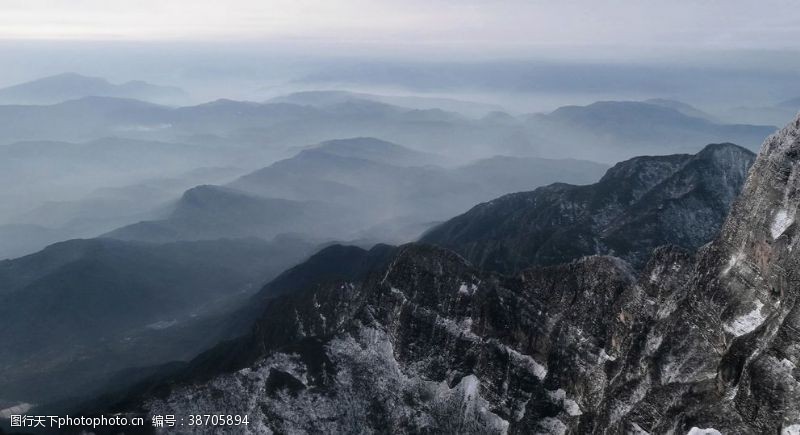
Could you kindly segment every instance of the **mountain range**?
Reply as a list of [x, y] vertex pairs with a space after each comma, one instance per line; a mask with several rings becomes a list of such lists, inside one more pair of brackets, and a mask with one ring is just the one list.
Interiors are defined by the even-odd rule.
[[98, 77], [89, 77], [74, 73], [64, 73], [46, 77], [0, 89], [0, 104], [52, 104], [87, 97], [109, 97], [128, 98], [164, 104], [180, 104], [189, 99], [186, 92], [176, 87], [155, 85], [142, 81], [131, 81], [117, 85]]
[[228, 181], [247, 170], [230, 171], [223, 168], [211, 169], [221, 162], [223, 167], [234, 167], [230, 151], [211, 147], [108, 137], [81, 143], [50, 141], [22, 142], [0, 146], [0, 181], [4, 186], [0, 195], [0, 258], [10, 258], [34, 252], [51, 243], [77, 237], [92, 237], [129, 223], [161, 216], [160, 208], [179, 197], [182, 191], [198, 184]]
[[537, 115], [530, 119], [531, 127], [546, 137], [553, 137], [562, 143], [586, 143], [592, 156], [600, 150], [622, 158], [630, 157], [630, 149], [636, 149], [636, 155], [661, 154], [668, 152], [695, 153], [698, 149], [696, 144], [727, 142], [738, 143], [754, 151], [764, 137], [774, 132], [775, 127], [737, 124], [722, 124], [709, 120], [707, 116], [687, 115], [687, 109], [674, 104], [666, 105], [659, 101], [655, 103], [627, 101], [602, 101], [583, 106], [565, 106], [545, 115]]
[[[452, 99], [329, 91], [300, 92], [261, 102], [222, 99], [189, 106], [182, 90], [136, 82], [116, 85], [102, 79], [66, 74], [0, 90], [0, 257], [0, 298], [0, 394], [0, 434], [10, 413], [164, 415], [247, 414], [251, 425], [217, 430], [251, 433], [515, 433], [800, 433], [797, 333], [799, 327], [796, 217], [800, 195], [800, 118], [767, 139], [758, 156], [752, 153], [775, 126], [727, 123], [723, 113], [712, 114], [677, 100], [603, 101], [536, 114], [509, 113], [501, 107]], [[776, 105], [783, 114], [794, 103]]]
[[[150, 415], [188, 415], [211, 409], [223, 414], [248, 415], [251, 421], [243, 430], [250, 433], [345, 432], [356, 427], [365, 432], [426, 433], [436, 432], [481, 433], [793, 433], [800, 428], [800, 399], [797, 384], [798, 274], [796, 224], [799, 196], [800, 117], [766, 141], [716, 238], [693, 254], [676, 247], [657, 248], [641, 272], [635, 272], [624, 260], [607, 256], [590, 256], [556, 266], [535, 266], [509, 276], [480, 270], [452, 251], [423, 244], [410, 244], [386, 251], [358, 273], [301, 280], [291, 292], [270, 301], [248, 335], [205, 352], [168, 383], [157, 381], [142, 385], [113, 409]], [[360, 265], [370, 253], [362, 252], [355, 256]]]
[[[15, 258], [36, 252], [53, 243], [76, 238], [89, 238], [138, 221], [158, 218], [167, 213], [175, 199], [185, 190], [199, 184], [214, 182], [225, 182], [235, 178], [245, 171], [235, 168], [198, 168], [169, 177], [144, 178], [132, 184], [98, 189], [73, 199], [68, 196], [55, 200], [46, 200], [33, 193], [37, 188], [41, 189], [43, 197], [51, 197], [53, 188], [48, 192], [47, 186], [36, 182], [36, 177], [29, 177], [26, 192], [8, 192], [6, 199], [12, 203], [6, 219], [9, 223], [0, 225], [0, 259]], [[70, 174], [57, 175], [58, 171], [52, 170], [51, 176], [60, 178], [61, 187], [67, 186], [68, 195], [79, 188], [69, 182]], [[25, 210], [25, 203], [30, 204], [31, 209]], [[21, 196], [29, 200], [22, 203]], [[11, 174], [6, 172], [5, 177], [11, 178]], [[24, 174], [15, 180], [26, 178]], [[115, 175], [123, 175], [121, 170]]]
[[444, 168], [433, 164], [443, 160], [440, 156], [420, 152], [382, 140], [364, 137], [329, 141], [303, 149], [294, 156], [243, 176], [224, 186], [200, 186], [186, 191], [167, 219], [137, 223], [108, 233], [108, 237], [147, 241], [190, 240], [252, 236], [268, 239], [282, 233], [304, 232], [316, 237], [342, 240], [359, 239], [393, 242], [412, 240], [433, 223], [449, 218], [476, 203], [510, 191], [524, 190], [556, 181], [587, 183], [598, 179], [605, 169], [604, 165], [584, 161], [510, 157], [496, 157], [453, 168]]
[[[385, 272], [394, 257], [405, 251], [416, 252], [414, 245], [396, 248], [382, 244], [368, 251], [359, 247], [330, 246], [285, 272], [256, 292], [259, 284], [305, 256], [314, 245], [303, 240], [283, 237], [272, 242], [212, 239], [236, 236], [258, 228], [267, 229], [302, 223], [302, 216], [292, 212], [292, 204], [309, 204], [293, 200], [272, 200], [224, 187], [202, 186], [188, 190], [168, 219], [119, 229], [115, 239], [77, 240], [54, 245], [36, 254], [2, 263], [0, 281], [8, 301], [20, 299], [5, 321], [7, 329], [26, 332], [9, 337], [5, 347], [16, 349], [16, 359], [9, 360], [4, 390], [19, 393], [24, 390], [32, 393], [15, 397], [35, 403], [67, 399], [69, 390], [83, 397], [108, 390], [105, 386], [115, 384], [114, 390], [123, 390], [134, 381], [153, 374], [178, 373], [182, 365], [171, 364], [159, 369], [149, 368], [129, 374], [127, 381], [116, 380], [123, 369], [185, 358], [216, 341], [252, 331], [200, 358], [210, 365], [190, 369], [187, 373], [216, 373], [219, 355], [230, 355], [227, 364], [247, 364], [259, 359], [264, 346], [253, 344], [253, 324], [268, 322], [257, 334], [278, 334], [275, 339], [287, 339], [285, 326], [274, 327], [272, 311], [287, 309], [282, 300], [330, 286], [353, 285]], [[692, 198], [694, 189], [686, 189], [690, 180], [698, 186], [714, 186], [703, 199], [723, 212], [742, 184], [741, 173], [752, 162], [753, 154], [733, 144], [711, 145], [697, 155], [642, 157], [618, 164], [597, 184], [571, 187], [614, 204], [606, 209], [618, 211], [620, 198], [640, 198], [674, 190], [656, 185], [683, 186], [685, 197]], [[304, 157], [290, 164], [286, 172], [303, 177], [350, 174], [339, 160], [350, 153], [360, 154], [359, 145], [371, 147], [370, 164], [396, 159], [405, 163], [419, 155], [397, 145], [367, 138], [327, 142], [301, 151], [298, 155], [335, 156], [334, 165], [306, 165]], [[554, 176], [556, 162], [498, 157], [461, 168], [445, 170], [485, 184], [492, 180], [501, 188], [508, 188], [510, 183], [528, 183], [534, 177]], [[685, 231], [683, 220], [661, 219], [664, 242], [681, 242], [675, 235]], [[175, 229], [199, 231], [189, 235], [209, 240], [192, 242], [173, 242]], [[57, 296], [72, 301], [38, 312], [33, 308]], [[603, 167], [572, 160], [576, 176]], [[647, 211], [656, 218], [672, 216], [667, 208], [655, 207]], [[89, 388], [86, 380], [89, 375], [108, 380], [100, 386]], [[69, 314], [76, 303], [85, 307], [81, 318]], [[695, 226], [710, 232], [714, 222], [701, 220]], [[343, 219], [342, 210], [330, 210], [326, 218]], [[110, 353], [119, 363], [108, 365], [103, 356]], [[65, 324], [55, 332], [49, 326], [53, 320]], [[244, 281], [251, 286], [242, 291], [232, 291]], [[60, 352], [63, 357], [44, 363], [54, 352]], [[442, 229], [456, 224], [463, 216], [444, 223]], [[512, 239], [518, 237], [505, 225], [499, 224]], [[275, 178], [256, 186], [276, 186]], [[676, 195], [673, 202], [685, 207], [684, 200]], [[632, 274], [633, 269], [620, 260], [615, 260]], [[30, 389], [34, 377], [42, 389]], [[84, 329], [88, 321], [102, 326]], [[98, 343], [105, 344], [95, 352], [89, 349]], [[300, 230], [306, 237], [314, 231], [307, 228]], [[655, 245], [646, 243], [640, 255]], [[569, 185], [557, 184], [535, 192]], [[91, 310], [102, 307], [103, 317]], [[364, 178], [350, 180], [356, 187]], [[441, 252], [427, 246], [423, 252]], [[147, 308], [154, 300], [159, 309]], [[578, 223], [575, 228], [589, 227], [586, 223]], [[581, 257], [579, 252], [563, 261]], [[28, 363], [20, 365], [17, 359], [24, 358]], [[38, 321], [40, 315], [52, 320]], [[126, 314], [117, 313], [125, 305]], [[403, 169], [383, 162], [386, 167]]]
[[0, 261], [0, 329], [13, 332], [0, 336], [0, 346], [7, 351], [0, 356], [0, 400], [13, 398], [30, 403], [58, 400], [95, 391], [121, 370], [188, 358], [227, 336], [218, 328], [226, 314], [235, 311], [265, 283], [310, 254], [317, 245], [297, 238], [281, 238], [268, 242], [255, 239], [224, 240], [154, 244], [106, 239], [72, 240], [52, 245], [35, 254], [12, 260]]
[[477, 119], [438, 109], [414, 109], [362, 98], [334, 99], [332, 104], [306, 105], [274, 101], [265, 103], [219, 100], [194, 106], [168, 107], [134, 100], [106, 97], [87, 97], [50, 105], [28, 106], [12, 105], [0, 106], [0, 143], [49, 140], [86, 141], [108, 136], [171, 142], [227, 146], [234, 144], [253, 157], [274, 157], [292, 148], [335, 138], [370, 136], [408, 145], [415, 150], [449, 156], [449, 160], [461, 164], [493, 154], [561, 158], [580, 155], [585, 159], [610, 163], [638, 155], [677, 152], [697, 152], [704, 143], [733, 142], [754, 150], [762, 137], [774, 131], [775, 127], [743, 124], [724, 124], [713, 121], [684, 105], [660, 101], [652, 102], [610, 101], [581, 106], [566, 106], [547, 114], [515, 116], [495, 111]]
[[724, 111], [723, 115], [733, 122], [741, 122], [764, 123], [782, 124], [791, 119], [800, 111], [800, 97], [795, 97], [776, 102], [768, 103], [762, 105], [734, 107]]
[[[442, 225], [427, 236], [487, 216], [500, 221], [484, 225], [497, 231], [483, 240], [529, 241], [518, 231], [538, 225], [537, 216], [550, 216], [571, 232], [598, 230], [598, 238], [612, 233], [601, 225], [624, 223], [618, 238], [638, 243], [625, 259], [576, 251], [557, 261], [533, 259], [529, 268], [516, 258], [475, 265], [452, 251], [422, 243], [371, 248], [331, 246], [285, 272], [258, 291], [253, 288], [230, 295], [243, 279], [258, 283], [265, 263], [293, 248], [256, 241], [185, 242], [156, 245], [103, 239], [62, 243], [32, 256], [2, 263], [0, 278], [10, 310], [3, 317], [10, 330], [27, 332], [6, 338], [17, 359], [6, 360], [5, 390], [30, 402], [68, 399], [68, 392], [112, 394], [85, 406], [116, 403], [114, 410], [182, 414], [210, 408], [251, 415], [253, 432], [340, 431], [356, 425], [376, 432], [388, 426], [399, 432], [450, 430], [473, 433], [653, 430], [675, 424], [731, 425], [736, 419], [713, 419], [716, 408], [699, 421], [689, 399], [660, 418], [646, 415], [672, 387], [682, 394], [695, 394], [712, 363], [701, 363], [676, 353], [681, 344], [658, 347], [676, 327], [692, 341], [691, 303], [710, 285], [740, 286], [728, 274], [754, 273], [751, 264], [772, 267], [759, 246], [738, 242], [753, 228], [765, 227], [778, 248], [790, 253], [792, 193], [782, 199], [767, 190], [791, 180], [798, 123], [769, 141], [725, 224], [719, 220], [742, 187], [753, 153], [732, 144], [709, 145], [698, 154], [635, 158], [613, 166], [599, 182], [584, 186], [557, 184], [492, 200]], [[723, 342], [751, 333], [752, 314], [743, 308], [748, 294], [741, 289], [724, 305], [745, 313], [734, 314], [716, 305]], [[239, 193], [211, 186], [187, 191], [185, 216], [200, 216], [208, 194], [238, 197]], [[370, 139], [322, 144], [300, 152], [341, 158]], [[123, 383], [120, 370], [186, 357], [215, 342], [249, 330], [244, 336], [217, 345], [187, 364], [175, 363], [128, 372]], [[693, 240], [695, 249], [722, 226], [722, 234], [695, 254], [676, 247], [652, 249], [661, 244]], [[99, 343], [126, 363], [111, 364], [89, 349]], [[408, 157], [402, 148], [387, 143], [390, 156], [402, 160]], [[128, 323], [114, 320], [116, 304], [126, 306]], [[211, 209], [248, 210], [240, 204], [222, 202]], [[637, 363], [657, 374], [656, 380], [640, 375]], [[775, 277], [773, 296], [788, 291]], [[754, 423], [748, 419], [731, 430], [751, 430]], [[503, 204], [518, 195], [527, 199], [511, 207]], [[639, 397], [638, 388], [653, 392], [654, 398]], [[724, 382], [732, 376], [726, 368], [717, 375]], [[734, 246], [746, 251], [721, 258]], [[327, 174], [315, 163], [308, 173]], [[104, 380], [89, 387], [87, 375]], [[288, 265], [274, 263], [273, 275]], [[741, 220], [761, 220], [742, 228]], [[681, 371], [698, 373], [686, 381]], [[300, 243], [298, 258], [310, 247]], [[70, 301], [53, 305], [41, 304], [50, 300]], [[76, 303], [85, 317], [74, 317]]]
[[192, 188], [185, 192], [166, 219], [135, 223], [109, 232], [105, 236], [110, 238], [154, 242], [164, 242], [186, 240], [211, 240], [221, 238], [256, 237], [267, 240], [284, 233], [302, 233], [313, 238], [328, 238], [350, 233], [361, 227], [362, 223], [357, 214], [349, 212], [347, 208], [335, 204], [315, 201], [301, 201], [261, 197], [220, 186], [205, 185]]
[[267, 102], [280, 102], [321, 107], [356, 100], [368, 100], [398, 106], [421, 110], [436, 109], [463, 114], [475, 118], [480, 118], [489, 113], [503, 110], [502, 106], [456, 99], [425, 96], [380, 95], [358, 92], [335, 90], [314, 90], [297, 92], [272, 98]]
[[582, 186], [556, 184], [543, 187], [533, 191], [510, 194], [476, 206], [469, 211], [434, 228], [422, 238], [423, 242], [435, 244], [454, 250], [480, 268], [513, 274], [532, 265], [555, 265], [588, 255], [613, 255], [625, 260], [637, 268], [643, 267], [654, 248], [670, 243], [693, 250], [707, 243], [716, 235], [744, 181], [755, 154], [733, 144], [717, 144], [708, 146], [696, 155], [685, 154], [639, 157], [619, 163], [610, 169], [598, 183]]

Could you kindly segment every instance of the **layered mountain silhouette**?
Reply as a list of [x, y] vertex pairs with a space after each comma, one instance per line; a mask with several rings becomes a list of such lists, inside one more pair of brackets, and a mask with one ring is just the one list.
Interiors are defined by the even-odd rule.
[[[138, 221], [157, 218], [169, 212], [173, 201], [186, 189], [205, 182], [224, 182], [235, 178], [244, 171], [236, 168], [199, 168], [170, 177], [147, 178], [129, 185], [101, 188], [74, 199], [48, 200], [38, 205], [33, 191], [40, 188], [43, 196], [48, 196], [46, 183], [37, 183], [34, 174], [18, 174], [17, 180], [27, 179], [27, 191], [14, 193], [18, 198], [7, 198], [16, 205], [7, 220], [12, 223], [0, 225], [0, 259], [18, 257], [36, 252], [53, 243], [76, 238], [89, 238]], [[61, 186], [69, 192], [81, 189], [69, 181], [70, 174], [49, 171], [54, 177], [60, 177]], [[21, 206], [21, 195], [29, 199], [32, 208], [28, 210]], [[5, 173], [3, 179], [11, 178], [13, 174]], [[84, 174], [74, 174], [79, 180]]]
[[442, 165], [446, 160], [443, 156], [417, 151], [383, 140], [367, 137], [358, 137], [356, 138], [342, 139], [326, 141], [307, 148], [306, 153], [318, 153], [347, 158], [362, 159], [375, 162], [399, 166], [417, 166]]
[[[169, 382], [142, 385], [114, 411], [140, 411], [143, 415], [190, 414], [203, 410], [250, 416], [249, 432], [345, 432], [355, 427], [365, 431], [495, 433], [791, 433], [800, 427], [800, 397], [795, 386], [800, 355], [796, 346], [798, 261], [796, 232], [800, 122], [799, 118], [767, 140], [717, 237], [694, 255], [675, 247], [658, 248], [639, 275], [618, 257], [588, 256], [564, 265], [533, 267], [508, 276], [481, 271], [453, 252], [427, 245], [411, 244], [393, 250], [359, 273], [299, 281], [293, 291], [268, 303], [249, 335], [203, 354]], [[653, 172], [669, 170], [681, 157], [672, 156], [649, 164]], [[741, 156], [743, 150], [718, 145], [705, 151]], [[354, 255], [360, 265], [370, 253]], [[634, 185], [626, 195], [640, 192]]]
[[[337, 92], [302, 92], [260, 103], [224, 99], [187, 107], [173, 103], [182, 91], [135, 82], [120, 85], [68, 73], [0, 91], [0, 199], [0, 258], [34, 250], [52, 241], [103, 234], [102, 238], [60, 242], [32, 255], [0, 262], [0, 331], [0, 403], [0, 409], [23, 402], [40, 405], [36, 412], [62, 414], [89, 396], [99, 397], [80, 411], [187, 415], [214, 412], [250, 415], [253, 433], [334, 433], [352, 431], [414, 433], [657, 433], [717, 430], [727, 433], [775, 433], [800, 427], [796, 390], [795, 299], [798, 120], [768, 140], [752, 171], [754, 149], [774, 126], [726, 123], [690, 105], [675, 100], [606, 101], [527, 116], [464, 101]], [[246, 167], [217, 175], [181, 176], [198, 167]], [[308, 256], [334, 239], [358, 246], [332, 245]]]
[[502, 107], [495, 105], [449, 98], [443, 98], [424, 96], [404, 96], [382, 95], [336, 90], [315, 90], [298, 92], [270, 99], [269, 102], [280, 102], [323, 107], [346, 102], [362, 100], [378, 102], [398, 106], [424, 110], [431, 109], [438, 109], [467, 115], [479, 118], [491, 112], [502, 111]]
[[439, 109], [416, 109], [362, 99], [346, 99], [329, 104], [309, 105], [273, 101], [265, 103], [219, 100], [199, 105], [174, 108], [128, 99], [105, 97], [87, 97], [51, 105], [29, 106], [12, 105], [0, 106], [0, 143], [37, 140], [85, 141], [107, 136], [222, 146], [234, 144], [251, 153], [258, 149], [262, 158], [269, 152], [279, 153], [291, 148], [334, 138], [365, 136], [380, 137], [392, 142], [410, 144], [415, 149], [447, 156], [454, 163], [463, 164], [491, 153], [556, 158], [580, 156], [588, 160], [612, 162], [638, 155], [677, 152], [697, 152], [704, 143], [732, 142], [754, 149], [764, 136], [774, 131], [772, 126], [715, 123], [702, 114], [675, 102], [636, 102], [616, 101], [600, 102], [585, 106], [566, 106], [548, 114], [515, 117], [498, 111], [478, 119]]
[[5, 186], [0, 195], [0, 232], [8, 236], [0, 237], [0, 258], [10, 258], [38, 251], [48, 244], [77, 237], [92, 237], [130, 223], [163, 216], [162, 206], [173, 201], [186, 189], [202, 183], [225, 182], [246, 171], [207, 168], [219, 162], [230, 163], [231, 159], [224, 157], [229, 151], [193, 145], [115, 138], [103, 138], [84, 143], [60, 142], [21, 142], [0, 147], [0, 182]]
[[423, 237], [422, 241], [439, 245], [456, 251], [481, 268], [513, 273], [533, 265], [550, 265], [564, 263], [586, 255], [616, 255], [638, 268], [643, 266], [654, 248], [671, 243], [692, 250], [708, 242], [716, 235], [744, 181], [755, 154], [733, 144], [710, 145], [694, 156], [685, 154], [636, 158], [614, 165], [598, 183], [584, 186], [557, 184], [501, 197], [475, 207], [466, 213], [436, 227]]
[[155, 85], [142, 81], [130, 81], [119, 85], [111, 83], [105, 79], [97, 77], [89, 77], [74, 73], [63, 73], [0, 89], [0, 104], [50, 104], [92, 96], [101, 97], [110, 97], [129, 98], [158, 103], [173, 104], [179, 104], [185, 102], [189, 96], [182, 90], [176, 87]]
[[108, 233], [109, 237], [131, 240], [157, 241], [206, 239], [251, 236], [268, 239], [280, 233], [303, 232], [315, 237], [344, 240], [359, 239], [393, 242], [413, 240], [433, 224], [465, 210], [476, 203], [506, 192], [522, 190], [556, 181], [584, 183], [595, 181], [606, 168], [602, 165], [586, 161], [507, 157], [497, 157], [454, 168], [432, 165], [442, 158], [371, 137], [328, 141], [302, 150], [296, 155], [241, 177], [225, 186], [200, 186], [185, 192], [167, 219], [137, 223]]
[[155, 131], [169, 128], [169, 119], [167, 115], [173, 110], [168, 107], [133, 99], [101, 96], [89, 96], [48, 105], [0, 105], [0, 112], [3, 116], [0, 120], [0, 143], [9, 143], [21, 141], [87, 141], [109, 136], [120, 136], [124, 134], [129, 138], [153, 136]]
[[[108, 137], [81, 143], [41, 141], [33, 142], [18, 142], [0, 147], [0, 167], [3, 171], [0, 176], [4, 182], [20, 179], [37, 187], [45, 183], [39, 174], [46, 173], [51, 177], [50, 182], [57, 180], [61, 183], [76, 185], [87, 184], [85, 180], [93, 178], [103, 180], [116, 175], [116, 183], [108, 186], [119, 186], [158, 177], [173, 173], [182, 173], [202, 167], [214, 166], [219, 161], [225, 161], [222, 150], [185, 144]], [[18, 185], [11, 185], [8, 190], [18, 189]], [[53, 186], [55, 191], [61, 185]]]
[[782, 124], [795, 117], [800, 109], [800, 97], [796, 97], [780, 101], [775, 103], [758, 106], [740, 106], [729, 109], [724, 112], [725, 118], [739, 122], [746, 122], [765, 123]]
[[708, 121], [718, 123], [719, 121], [716, 117], [689, 104], [681, 101], [661, 98], [654, 98], [643, 101], [646, 103], [665, 107], [677, 110], [679, 112], [690, 117], [698, 118], [708, 120]]
[[284, 233], [302, 233], [309, 237], [324, 238], [355, 231], [361, 222], [358, 215], [345, 207], [325, 202], [292, 200], [260, 197], [225, 187], [207, 185], [193, 188], [185, 192], [167, 218], [162, 220], [138, 222], [110, 232], [105, 235], [114, 239], [159, 242], [186, 240], [210, 240], [220, 238], [255, 237], [267, 240]]
[[97, 390], [119, 370], [187, 358], [226, 336], [217, 318], [237, 309], [266, 282], [288, 267], [304, 259], [315, 246], [301, 239], [283, 238], [268, 242], [252, 239], [187, 242], [156, 245], [107, 239], [73, 240], [52, 245], [36, 254], [0, 262], [0, 330], [14, 332], [1, 335], [0, 344], [5, 351], [0, 357], [0, 389], [5, 397], [15, 397], [31, 403], [61, 399]]
[[654, 102], [606, 101], [598, 102], [585, 106], [564, 106], [549, 114], [533, 117], [530, 121], [540, 133], [567, 143], [571, 141], [588, 145], [592, 148], [601, 148], [615, 156], [625, 157], [625, 148], [637, 150], [637, 154], [662, 154], [666, 152], [697, 152], [694, 144], [726, 142], [741, 144], [752, 150], [768, 135], [775, 131], [776, 127], [738, 124], [722, 124], [709, 120], [707, 116], [696, 114], [684, 106], [658, 101]]

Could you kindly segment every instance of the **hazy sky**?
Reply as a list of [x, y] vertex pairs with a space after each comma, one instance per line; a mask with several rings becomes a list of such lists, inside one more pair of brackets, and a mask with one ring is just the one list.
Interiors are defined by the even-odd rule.
[[0, 5], [0, 39], [70, 39], [115, 40], [301, 39], [416, 44], [550, 45], [671, 46], [678, 47], [794, 49], [800, 40], [800, 8], [791, 0], [682, 0], [660, 1], [638, 0], [529, 1], [517, 0], [148, 0], [1, 0]]

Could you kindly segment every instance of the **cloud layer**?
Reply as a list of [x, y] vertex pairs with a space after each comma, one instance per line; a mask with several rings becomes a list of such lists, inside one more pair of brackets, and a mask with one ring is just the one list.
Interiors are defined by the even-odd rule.
[[224, 2], [209, 0], [140, 0], [136, 1], [78, 0], [6, 0], [0, 6], [0, 39], [170, 40], [232, 39], [237, 40], [303, 39], [380, 42], [384, 43], [517, 45], [521, 46], [584, 45], [743, 48], [791, 48], [800, 35], [800, 10], [790, 0], [767, 0], [758, 2], [743, 0], [676, 1], [666, 2], [627, 0], [588, 1], [457, 0], [231, 0]]

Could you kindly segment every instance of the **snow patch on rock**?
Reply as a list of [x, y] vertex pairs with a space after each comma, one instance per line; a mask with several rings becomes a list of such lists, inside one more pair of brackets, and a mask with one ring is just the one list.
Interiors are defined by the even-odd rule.
[[800, 435], [800, 423], [796, 424], [794, 424], [783, 428], [781, 431], [781, 435]]
[[561, 421], [555, 418], [547, 417], [538, 422], [538, 425], [541, 431], [537, 432], [537, 435], [543, 434], [550, 435], [562, 435], [566, 434], [567, 430], [567, 426]]
[[[384, 430], [387, 423], [391, 427], [407, 427], [413, 433], [422, 428], [445, 430], [453, 429], [461, 433], [506, 434], [510, 423], [492, 412], [489, 402], [481, 396], [480, 379], [473, 374], [465, 375], [452, 389], [445, 380], [440, 382], [429, 380], [412, 370], [405, 371], [395, 358], [393, 345], [385, 331], [362, 326], [351, 334], [338, 335], [324, 346], [325, 354], [335, 369], [322, 367], [323, 373], [312, 376], [309, 362], [300, 355], [276, 353], [268, 357], [253, 368], [217, 377], [206, 384], [176, 388], [166, 399], [152, 399], [147, 405], [151, 414], [199, 414], [210, 409], [227, 414], [249, 414], [251, 423], [241, 433], [256, 434], [289, 433], [342, 433], [361, 426], [367, 432]], [[281, 380], [290, 376], [300, 381], [294, 386], [282, 386], [270, 378], [282, 371]], [[226, 433], [222, 430], [212, 429], [208, 433]], [[336, 390], [334, 396], [327, 393]], [[364, 427], [371, 423], [376, 426]]]
[[646, 354], [651, 355], [659, 348], [663, 340], [663, 336], [654, 334], [650, 334], [652, 335], [648, 335], [645, 346]]
[[473, 295], [477, 289], [478, 288], [476, 284], [472, 283], [467, 284], [469, 283], [462, 282], [458, 290], [459, 293], [469, 295]]
[[456, 321], [450, 318], [439, 316], [437, 313], [435, 323], [439, 327], [447, 331], [447, 333], [455, 337], [462, 337], [469, 340], [476, 341], [480, 341], [481, 338], [472, 332], [472, 319], [468, 317], [465, 318], [460, 321]]
[[682, 383], [711, 380], [715, 378], [717, 374], [716, 369], [712, 366], [698, 366], [692, 363], [691, 359], [687, 359], [679, 355], [672, 355], [666, 358], [666, 362], [662, 365], [661, 376], [662, 384], [665, 385], [673, 383]]
[[696, 427], [692, 427], [688, 433], [687, 431], [687, 435], [723, 435], [719, 431], [713, 428], [710, 428], [704, 429]]
[[509, 347], [505, 347], [512, 358], [512, 361], [516, 364], [527, 368], [528, 371], [540, 380], [544, 380], [547, 375], [547, 368], [532, 358], [531, 356], [523, 354]]
[[725, 267], [722, 272], [723, 275], [726, 275], [745, 257], [743, 252], [739, 251], [731, 256], [728, 263]]
[[755, 303], [756, 307], [751, 311], [743, 315], [736, 318], [727, 324], [723, 325], [725, 330], [737, 337], [753, 331], [765, 321], [766, 317], [761, 312], [764, 305], [761, 301], [756, 299]]
[[780, 209], [775, 215], [772, 223], [770, 228], [771, 234], [773, 239], [777, 239], [781, 235], [792, 225], [793, 221], [793, 216], [790, 215], [788, 211], [784, 209]]
[[608, 355], [605, 350], [606, 349], [601, 349], [599, 354], [597, 364], [601, 364], [607, 361], [615, 361], [617, 358], [614, 356]]
[[658, 266], [654, 267], [650, 274], [649, 281], [651, 284], [655, 284], [659, 281], [659, 277], [663, 271], [664, 267], [663, 265], [659, 264]]
[[547, 390], [548, 397], [554, 402], [561, 405], [566, 413], [571, 416], [579, 416], [583, 414], [579, 406], [576, 401], [567, 398], [566, 391], [562, 389], [559, 389], [554, 391], [550, 390]]

